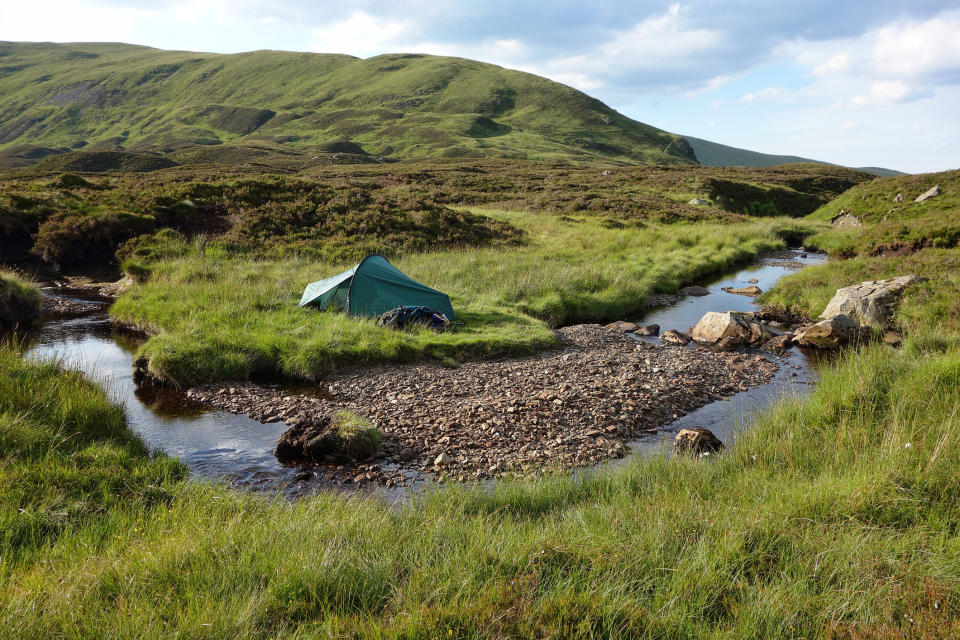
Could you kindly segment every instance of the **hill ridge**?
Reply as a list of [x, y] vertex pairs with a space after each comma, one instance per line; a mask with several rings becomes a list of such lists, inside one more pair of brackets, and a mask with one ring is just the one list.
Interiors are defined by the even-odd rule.
[[538, 76], [468, 59], [420, 54], [385, 54], [364, 59], [346, 55], [271, 51], [217, 54], [163, 50], [120, 43], [1, 43], [0, 48], [0, 149], [18, 148], [118, 150], [168, 153], [185, 147], [251, 143], [302, 149], [337, 143], [353, 143], [372, 156], [421, 157], [497, 157], [584, 161], [602, 160], [630, 164], [687, 164], [697, 162], [691, 148], [682, 137], [630, 119], [583, 92]]

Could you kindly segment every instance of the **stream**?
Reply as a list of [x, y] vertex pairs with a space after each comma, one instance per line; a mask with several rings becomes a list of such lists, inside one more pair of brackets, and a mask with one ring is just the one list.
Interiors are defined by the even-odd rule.
[[[262, 424], [247, 417], [215, 410], [190, 401], [178, 390], [135, 386], [131, 373], [133, 355], [139, 345], [138, 340], [114, 331], [107, 314], [108, 301], [100, 300], [99, 309], [82, 315], [49, 318], [26, 336], [28, 359], [60, 358], [66, 366], [82, 371], [105, 389], [111, 399], [125, 407], [129, 425], [151, 448], [181, 459], [195, 479], [225, 480], [237, 488], [260, 491], [280, 491], [291, 498], [324, 490], [352, 490], [318, 481], [304, 481], [301, 467], [280, 464], [272, 452], [277, 440], [287, 427], [284, 423]], [[784, 394], [805, 395], [817, 378], [818, 353], [794, 348], [782, 357], [764, 353], [780, 366], [770, 383], [744, 391], [726, 400], [714, 402], [659, 428], [659, 432], [628, 444], [639, 453], [660, 449], [678, 430], [689, 427], [707, 427], [729, 446], [748, 417]], [[674, 304], [653, 308], [641, 318], [629, 318], [639, 324], [658, 323], [663, 331], [674, 328], [683, 331], [694, 325], [706, 311], [754, 311], [754, 299], [721, 291], [723, 286], [743, 286], [753, 277], [762, 290], [770, 289], [779, 279], [803, 266], [825, 262], [824, 255], [794, 251], [784, 251], [761, 256], [752, 264], [726, 276], [697, 284], [709, 289], [710, 295], [682, 298]], [[412, 471], [407, 477], [412, 486], [399, 489], [371, 489], [392, 502], [430, 481]], [[91, 302], [90, 294], [52, 288], [45, 291], [48, 296]], [[604, 463], [601, 467], [622, 463], [622, 459]], [[635, 338], [658, 343], [656, 338]]]

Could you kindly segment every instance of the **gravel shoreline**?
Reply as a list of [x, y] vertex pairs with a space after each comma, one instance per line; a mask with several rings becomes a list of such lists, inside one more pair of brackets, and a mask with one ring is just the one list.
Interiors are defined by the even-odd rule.
[[[203, 385], [188, 389], [187, 397], [232, 413], [245, 414], [260, 422], [285, 422], [290, 425], [311, 421], [324, 412], [345, 408], [367, 416], [383, 434], [383, 463], [461, 481], [592, 465], [626, 454], [626, 443], [704, 405], [770, 381], [778, 366], [761, 355], [639, 342], [616, 330], [588, 323], [559, 329], [561, 349], [526, 358], [466, 363], [453, 370], [434, 363], [364, 367], [331, 374], [316, 385], [316, 393], [293, 394], [247, 382]], [[401, 474], [372, 472], [366, 463], [357, 466], [359, 482], [373, 482], [390, 486], [403, 480]], [[438, 467], [435, 462], [442, 453], [446, 462]]]

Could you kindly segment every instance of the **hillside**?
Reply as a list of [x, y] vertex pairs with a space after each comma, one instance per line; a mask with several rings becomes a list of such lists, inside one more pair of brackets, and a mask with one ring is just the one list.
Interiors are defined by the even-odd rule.
[[171, 51], [114, 43], [53, 44], [0, 42], [0, 152], [7, 157], [6, 166], [31, 163], [46, 156], [73, 150], [126, 151], [167, 154], [192, 148], [222, 145], [264, 148], [280, 154], [286, 149], [318, 155], [323, 153], [396, 158], [452, 158], [505, 157], [586, 162], [600, 160], [626, 163], [688, 164], [697, 161], [683, 138], [627, 118], [588, 95], [545, 78], [466, 59], [415, 54], [393, 54], [364, 59], [343, 55], [262, 51], [229, 55]]
[[[886, 178], [861, 183], [840, 195], [811, 214], [812, 218], [827, 221], [846, 213], [854, 219], [830, 232], [814, 236], [809, 242], [837, 256], [870, 255], [905, 255], [924, 248], [951, 248], [957, 246], [960, 235], [960, 170]], [[940, 195], [916, 203], [916, 198], [935, 186], [939, 187]]]
[[[741, 166], [764, 167], [795, 163], [807, 163], [830, 164], [822, 161], [789, 155], [767, 154], [721, 144], [689, 136], [684, 136], [693, 149], [699, 163], [708, 166]], [[858, 170], [878, 176], [896, 176], [905, 174], [895, 170], [877, 167], [859, 167]]]

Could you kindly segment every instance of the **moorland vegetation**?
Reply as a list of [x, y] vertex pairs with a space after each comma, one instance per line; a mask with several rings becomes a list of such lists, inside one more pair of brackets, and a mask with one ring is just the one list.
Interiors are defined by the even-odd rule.
[[[152, 378], [175, 385], [262, 375], [313, 380], [342, 364], [431, 357], [450, 363], [467, 358], [527, 354], [556, 344], [550, 328], [577, 322], [612, 320], [640, 312], [651, 293], [666, 292], [802, 238], [819, 227], [796, 219], [871, 176], [856, 171], [820, 165], [789, 165], [765, 169], [681, 167], [599, 169], [501, 160], [471, 163], [438, 162], [383, 165], [315, 165], [266, 173], [253, 166], [192, 165], [140, 173], [58, 174], [42, 166], [11, 172], [0, 188], [0, 232], [10, 253], [39, 256], [47, 263], [65, 269], [114, 262], [139, 285], [113, 305], [113, 319], [152, 336], [140, 353]], [[438, 335], [427, 330], [396, 333], [369, 322], [295, 308], [306, 283], [339, 272], [373, 251], [383, 254], [415, 278], [451, 294], [462, 326], [455, 332]], [[688, 204], [697, 197], [707, 205]]]
[[[633, 458], [615, 471], [501, 482], [492, 491], [455, 485], [393, 508], [371, 499], [323, 495], [290, 503], [184, 479], [183, 467], [162, 455], [151, 456], [124, 425], [123, 412], [90, 382], [54, 363], [26, 363], [12, 344], [0, 353], [0, 626], [15, 637], [100, 636], [248, 638], [368, 637], [937, 638], [960, 635], [960, 306], [960, 248], [943, 232], [960, 214], [951, 203], [958, 173], [867, 181], [803, 219], [755, 218], [708, 206], [715, 219], [668, 220], [609, 211], [575, 214], [510, 207], [471, 209], [494, 227], [519, 231], [513, 244], [440, 247], [398, 258], [398, 266], [422, 280], [446, 287], [468, 316], [498, 306], [529, 325], [514, 332], [506, 319], [501, 335], [550, 337], [549, 324], [589, 318], [597, 309], [626, 314], [636, 299], [804, 235], [819, 248], [846, 247], [829, 262], [786, 278], [763, 299], [813, 317], [838, 287], [866, 279], [911, 273], [928, 278], [907, 291], [894, 317], [904, 337], [900, 349], [874, 342], [843, 353], [805, 398], [786, 397], [744, 425], [735, 447], [709, 461], [659, 455]], [[135, 248], [145, 276], [113, 309], [116, 317], [139, 318], [171, 354], [189, 339], [216, 351], [224, 346], [205, 317], [215, 317], [232, 331], [251, 329], [252, 313], [222, 291], [236, 286], [270, 318], [281, 318], [297, 294], [292, 281], [309, 275], [322, 257], [245, 256], [216, 241], [167, 228]], [[944, 199], [900, 213], [895, 235], [887, 230], [881, 209], [903, 191], [908, 201], [939, 180]], [[826, 223], [841, 205], [862, 218], [862, 227], [844, 231]], [[192, 318], [174, 322], [163, 315], [176, 296], [190, 300]], [[328, 335], [326, 344], [363, 344], [342, 326]], [[875, 251], [905, 237], [910, 251]], [[276, 356], [279, 342], [257, 357]], [[90, 183], [121, 178], [95, 175]]]

